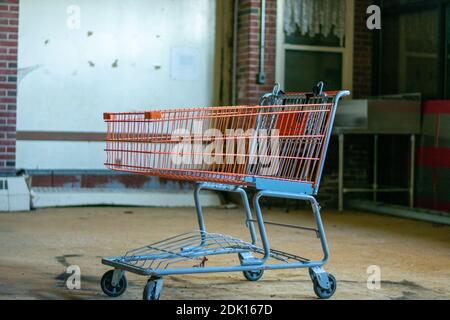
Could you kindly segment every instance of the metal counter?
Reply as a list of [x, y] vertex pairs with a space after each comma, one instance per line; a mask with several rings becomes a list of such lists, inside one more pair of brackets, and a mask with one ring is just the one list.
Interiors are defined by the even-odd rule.
[[[339, 188], [338, 207], [341, 212], [344, 208], [344, 194], [349, 193], [373, 193], [373, 201], [377, 202], [377, 194], [383, 192], [409, 192], [409, 206], [414, 207], [414, 191], [415, 149], [416, 139], [415, 135], [421, 133], [421, 104], [420, 95], [413, 94], [411, 95], [383, 97], [375, 99], [357, 100], [347, 100], [342, 102], [337, 111], [333, 133], [339, 137]], [[410, 157], [408, 165], [410, 166], [409, 187], [405, 188], [394, 187], [382, 188], [378, 187], [378, 139], [379, 135], [410, 135]], [[344, 183], [344, 168], [345, 164], [344, 149], [345, 135], [358, 134], [373, 135], [374, 143], [374, 162], [373, 173], [374, 179], [371, 188], [345, 188]]]

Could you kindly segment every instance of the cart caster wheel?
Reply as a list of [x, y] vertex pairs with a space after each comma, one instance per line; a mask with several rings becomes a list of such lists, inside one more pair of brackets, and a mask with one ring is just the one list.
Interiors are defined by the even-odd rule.
[[103, 292], [110, 297], [118, 297], [124, 293], [126, 291], [128, 284], [125, 274], [124, 272], [121, 277], [115, 286], [112, 285], [113, 273], [114, 275], [115, 270], [110, 270], [105, 273], [101, 279], [101, 283], [100, 281], [101, 287]]
[[319, 285], [317, 280], [313, 280], [314, 291], [318, 298], [323, 299], [327, 299], [331, 298], [334, 294], [336, 290], [336, 280], [334, 276], [330, 274], [328, 274], [328, 278], [330, 283], [330, 288], [326, 289], [323, 288]]
[[246, 279], [250, 281], [257, 281], [263, 276], [264, 270], [260, 269], [261, 270], [257, 270], [243, 271], [243, 274]]
[[144, 289], [143, 294], [143, 300], [160, 300], [160, 296], [162, 289], [163, 284], [162, 279], [163, 278], [150, 278], [147, 283]]

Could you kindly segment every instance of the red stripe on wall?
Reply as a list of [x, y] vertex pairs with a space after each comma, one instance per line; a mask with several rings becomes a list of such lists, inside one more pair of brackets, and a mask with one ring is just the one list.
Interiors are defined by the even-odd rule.
[[425, 198], [420, 198], [416, 200], [416, 205], [417, 207], [433, 209], [434, 210], [445, 211], [450, 212], [450, 203], [448, 202], [443, 202]]
[[437, 168], [437, 167], [442, 168], [450, 168], [450, 148], [431, 148], [419, 147], [417, 150], [418, 165], [427, 166]]
[[430, 100], [428, 101], [424, 101], [423, 106], [423, 112], [426, 114], [450, 114], [450, 100]]

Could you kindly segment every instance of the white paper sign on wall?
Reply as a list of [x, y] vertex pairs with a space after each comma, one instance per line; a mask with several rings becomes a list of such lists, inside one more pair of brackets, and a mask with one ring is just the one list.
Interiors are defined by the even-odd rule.
[[175, 80], [191, 81], [200, 79], [200, 53], [199, 49], [190, 47], [174, 47], [171, 51], [171, 78]]

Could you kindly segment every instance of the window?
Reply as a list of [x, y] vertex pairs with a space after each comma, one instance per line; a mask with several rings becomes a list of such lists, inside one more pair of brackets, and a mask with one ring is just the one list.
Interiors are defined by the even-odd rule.
[[380, 67], [379, 80], [379, 94], [411, 93], [419, 91], [425, 99], [450, 98], [449, 73], [450, 75], [449, 60], [450, 34], [449, 36], [450, 0], [425, 1], [421, 0], [386, 0], [381, 2], [382, 6], [383, 23], [379, 43], [379, 63]]
[[389, 16], [385, 17], [382, 32], [382, 51], [383, 63], [381, 64], [382, 80], [382, 94], [407, 93], [420, 92], [425, 97], [436, 97], [438, 92], [438, 10], [425, 10], [422, 11]]
[[353, 26], [354, 0], [338, 0], [334, 1], [320, 0], [280, 0], [278, 4], [277, 12], [283, 13], [278, 15], [277, 28], [277, 57], [276, 76], [277, 80], [286, 91], [309, 91], [319, 81], [324, 81], [327, 90], [352, 89], [353, 39]]

